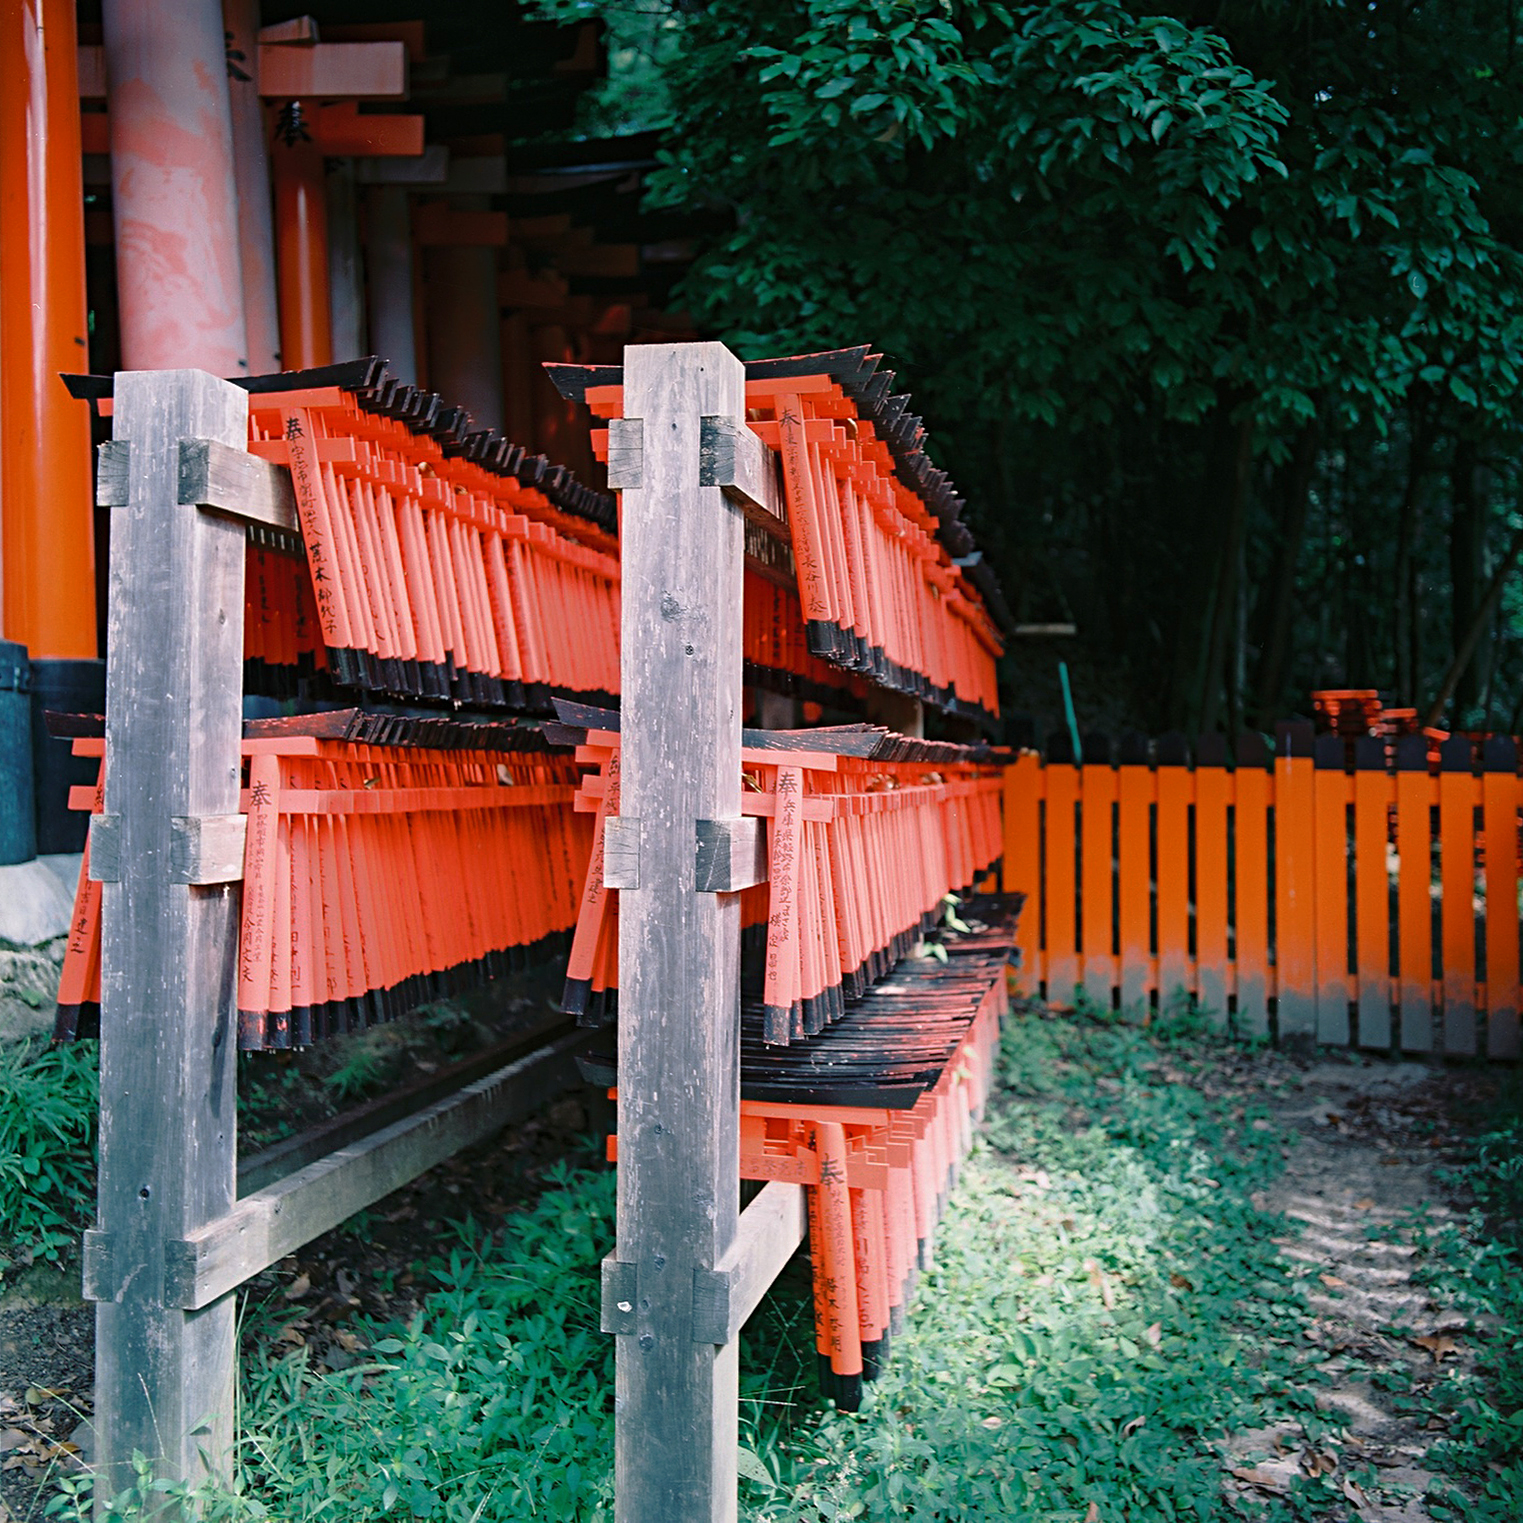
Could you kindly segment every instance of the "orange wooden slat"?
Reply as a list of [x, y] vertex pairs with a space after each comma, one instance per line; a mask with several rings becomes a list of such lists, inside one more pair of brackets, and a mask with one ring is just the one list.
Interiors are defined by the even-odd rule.
[[1215, 737], [1203, 738], [1195, 772], [1196, 916], [1196, 947], [1199, 1005], [1219, 1029], [1227, 1024], [1229, 995], [1236, 992], [1232, 966], [1228, 958], [1228, 807], [1234, 780], [1224, 766], [1225, 757], [1205, 759], [1207, 738], [1218, 744]]
[[1269, 1032], [1268, 1003], [1272, 991], [1268, 952], [1268, 910], [1269, 900], [1268, 825], [1272, 780], [1266, 747], [1257, 735], [1248, 734], [1238, 739], [1234, 777], [1233, 840], [1234, 868], [1234, 945], [1237, 979], [1236, 1032], [1241, 1036], [1263, 1036]]
[[1044, 975], [1040, 950], [1040, 929], [1043, 899], [1040, 866], [1040, 803], [1044, 786], [1044, 771], [1038, 754], [1024, 751], [1003, 774], [1003, 854], [1002, 883], [1006, 892], [1018, 892], [1027, 895], [1017, 926], [1016, 940], [1022, 988], [1029, 994], [1036, 994]]
[[1082, 935], [1080, 980], [1089, 998], [1109, 1009], [1116, 980], [1116, 960], [1113, 950], [1113, 806], [1116, 795], [1116, 772], [1107, 764], [1085, 764], [1081, 771], [1081, 853]]
[[1046, 768], [1045, 853], [1045, 935], [1046, 991], [1048, 1002], [1066, 1006], [1073, 1002], [1079, 974], [1076, 937], [1076, 805], [1079, 792], [1079, 767], [1066, 763], [1048, 763]]
[[1345, 773], [1343, 740], [1336, 735], [1325, 735], [1316, 740], [1313, 779], [1314, 884], [1316, 1033], [1319, 1042], [1346, 1046], [1350, 1038], [1348, 950], [1349, 930], [1348, 897], [1349, 852], [1347, 815], [1350, 787]]
[[1433, 1051], [1432, 993], [1433, 980], [1431, 876], [1431, 804], [1433, 789], [1429, 778], [1425, 737], [1418, 735], [1402, 737], [1397, 746], [1397, 850], [1399, 859], [1398, 910], [1400, 1045], [1403, 1051]]
[[1358, 1041], [1362, 1048], [1389, 1049], [1392, 1037], [1392, 982], [1390, 972], [1390, 879], [1387, 861], [1389, 803], [1393, 788], [1386, 772], [1383, 741], [1367, 736], [1357, 742], [1354, 780], [1354, 842], [1356, 953], [1356, 995], [1358, 1010]]
[[1485, 769], [1482, 780], [1484, 820], [1486, 916], [1487, 1056], [1494, 1058], [1519, 1057], [1519, 957], [1518, 864], [1520, 784], [1515, 743], [1498, 736], [1485, 742]]
[[1439, 791], [1441, 888], [1441, 937], [1444, 1011], [1443, 1051], [1453, 1054], [1472, 1054], [1476, 1051], [1475, 1008], [1475, 839], [1474, 816], [1479, 790], [1472, 772], [1472, 748], [1469, 739], [1457, 735], [1442, 743]]
[[1157, 920], [1158, 1006], [1161, 1012], [1181, 990], [1190, 993], [1192, 981], [1189, 948], [1189, 887], [1188, 812], [1193, 793], [1193, 777], [1185, 763], [1186, 755], [1181, 744], [1176, 763], [1164, 748], [1169, 737], [1162, 738], [1159, 748], [1157, 826]]
[[1279, 1038], [1313, 1036], [1316, 1030], [1315, 967], [1315, 877], [1314, 790], [1310, 725], [1282, 725], [1279, 729], [1275, 773], [1275, 884], [1278, 1029]]
[[1118, 863], [1117, 886], [1119, 935], [1119, 980], [1122, 1009], [1128, 1009], [1146, 1000], [1155, 980], [1151, 942], [1150, 909], [1151, 855], [1150, 848], [1150, 816], [1155, 794], [1154, 774], [1146, 764], [1145, 750], [1138, 762], [1130, 762], [1124, 748], [1117, 774], [1118, 818]]

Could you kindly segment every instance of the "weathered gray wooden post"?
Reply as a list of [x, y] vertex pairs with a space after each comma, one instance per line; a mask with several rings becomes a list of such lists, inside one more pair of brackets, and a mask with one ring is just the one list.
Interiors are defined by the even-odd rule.
[[210, 493], [181, 491], [182, 439], [243, 451], [247, 435], [247, 393], [202, 371], [120, 373], [115, 377], [113, 439], [102, 469], [103, 499], [112, 503], [104, 812], [91, 822], [91, 871], [102, 882], [101, 1095], [98, 1228], [85, 1239], [85, 1291], [97, 1304], [97, 1449], [102, 1485], [117, 1491], [131, 1482], [133, 1451], [146, 1455], [159, 1475], [191, 1481], [225, 1473], [231, 1464], [236, 1302], [231, 1293], [194, 1312], [166, 1302], [165, 1245], [226, 1214], [234, 1200], [236, 1035], [233, 1016], [243, 821], [239, 811], [245, 528], [243, 522], [198, 509]]
[[[616, 1511], [620, 1523], [710, 1523], [735, 1517], [738, 1374], [736, 1331], [748, 1308], [738, 1241], [739, 903], [735, 893], [707, 891], [759, 880], [751, 854], [757, 821], [740, 821], [742, 509], [717, 485], [711, 443], [716, 435], [744, 435], [744, 366], [720, 343], [627, 348], [623, 376], [625, 417], [610, 426], [610, 481], [622, 488], [621, 814], [608, 822], [606, 882], [620, 889], [617, 1248], [604, 1267], [604, 1327], [616, 1334]], [[790, 1234], [779, 1221], [770, 1238], [782, 1245]], [[716, 877], [707, 864], [715, 854], [727, 865]], [[698, 860], [700, 838], [706, 846], [702, 885]], [[796, 1220], [782, 1256], [799, 1240]]]

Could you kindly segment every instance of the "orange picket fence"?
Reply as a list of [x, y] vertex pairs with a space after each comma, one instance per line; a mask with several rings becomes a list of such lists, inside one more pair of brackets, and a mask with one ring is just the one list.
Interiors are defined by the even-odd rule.
[[1519, 1055], [1519, 824], [1523, 795], [1516, 745], [1511, 739], [1450, 737], [1433, 760], [1424, 735], [1350, 740], [1293, 724], [1280, 726], [1273, 752], [1259, 736], [1244, 736], [1232, 756], [1223, 737], [1203, 737], [1193, 759], [1182, 736], [1124, 740], [1113, 765], [1109, 743], [1088, 739], [1079, 763], [1023, 752], [1004, 777], [1004, 885], [1029, 895], [1018, 936], [1025, 987], [1063, 1005], [1082, 993], [1102, 1005], [1167, 1004], [1182, 992], [1236, 1031], [1385, 1050], [1514, 1058]]

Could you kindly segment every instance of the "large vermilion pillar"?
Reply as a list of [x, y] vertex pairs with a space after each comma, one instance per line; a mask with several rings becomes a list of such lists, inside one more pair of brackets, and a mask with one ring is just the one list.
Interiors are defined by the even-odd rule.
[[312, 125], [302, 102], [289, 102], [276, 113], [277, 124], [270, 151], [274, 193], [274, 210], [282, 363], [284, 370], [305, 369], [329, 364], [332, 360], [332, 343], [325, 171], [323, 155], [312, 139]]
[[58, 373], [88, 370], [77, 46], [73, 0], [0, 0], [0, 590], [0, 634], [27, 646], [33, 658], [89, 659], [96, 655], [90, 434], [86, 408], [69, 398]]
[[228, 80], [239, 219], [241, 272], [250, 373], [263, 374], [279, 370], [279, 322], [277, 306], [270, 177], [266, 145], [266, 123], [263, 103], [259, 95], [259, 0], [221, 0], [228, 45]]
[[122, 358], [124, 369], [200, 368], [228, 378], [248, 372], [238, 213], [223, 14], [220, 0], [103, 0], [103, 23], [107, 76]]

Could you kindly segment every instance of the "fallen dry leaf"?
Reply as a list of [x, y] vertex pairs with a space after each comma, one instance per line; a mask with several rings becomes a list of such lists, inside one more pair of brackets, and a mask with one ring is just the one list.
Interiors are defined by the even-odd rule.
[[1146, 1415], [1139, 1415], [1129, 1420], [1121, 1429], [1121, 1436], [1124, 1438], [1139, 1430], [1146, 1422]]
[[1440, 1362], [1445, 1354], [1457, 1352], [1458, 1346], [1454, 1339], [1443, 1333], [1412, 1338], [1411, 1342], [1416, 1346], [1423, 1348], [1430, 1352], [1435, 1362]]
[[1333, 1274], [1321, 1273], [1318, 1277], [1321, 1282], [1329, 1288], [1346, 1288], [1348, 1282]]
[[1162, 1339], [1161, 1324], [1156, 1322], [1145, 1329], [1143, 1336], [1152, 1347], [1156, 1349], [1160, 1346]]
[[1114, 1309], [1114, 1294], [1109, 1281], [1097, 1261], [1093, 1259], [1085, 1259], [1084, 1267], [1088, 1274], [1091, 1285], [1100, 1293], [1103, 1303], [1107, 1310]]
[[1353, 1210], [1366, 1211], [1374, 1208], [1377, 1202], [1371, 1197], [1366, 1197], [1354, 1202]]
[[1086, 1513], [1084, 1523], [1100, 1523], [1101, 1515], [1097, 1502], [1091, 1501]]
[[1257, 1468], [1252, 1469], [1233, 1467], [1230, 1473], [1237, 1479], [1251, 1486], [1276, 1494], [1284, 1492], [1286, 1488], [1283, 1482], [1273, 1474]]
[[1344, 1477], [1342, 1481], [1342, 1490], [1345, 1498], [1361, 1509], [1368, 1505], [1368, 1499], [1359, 1484], [1349, 1477]]
[[311, 1288], [310, 1276], [303, 1273], [289, 1285], [283, 1293], [286, 1300], [293, 1301], [301, 1298], [307, 1294]]
[[1308, 1448], [1301, 1457], [1301, 1468], [1309, 1476], [1314, 1478], [1321, 1475], [1334, 1473], [1338, 1466], [1337, 1456], [1329, 1452], [1321, 1452]]
[[982, 1420], [982, 1425], [987, 1429], [993, 1430], [1001, 1427], [1003, 1423], [1003, 1419], [997, 1415], [992, 1415]]
[[1192, 1292], [1195, 1288], [1192, 1281], [1184, 1275], [1177, 1272], [1170, 1272], [1169, 1283], [1174, 1288]]

